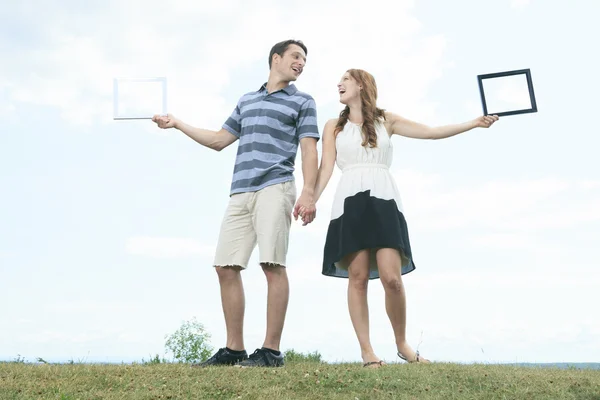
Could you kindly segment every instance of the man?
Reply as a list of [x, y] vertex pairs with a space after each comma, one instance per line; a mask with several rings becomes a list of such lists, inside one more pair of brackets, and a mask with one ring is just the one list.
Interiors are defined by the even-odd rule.
[[[258, 90], [243, 95], [220, 131], [212, 131], [189, 126], [171, 115], [153, 117], [159, 128], [176, 128], [200, 144], [219, 151], [240, 139], [231, 186], [229, 203], [221, 227], [214, 263], [218, 275], [227, 333], [226, 347], [219, 349], [211, 358], [200, 365], [282, 366], [284, 362], [279, 346], [288, 304], [289, 286], [286, 270], [286, 260], [292, 212], [296, 221], [299, 215], [306, 226], [315, 216], [314, 188], [318, 169], [318, 158], [316, 144], [319, 138], [316, 116], [316, 104], [311, 96], [296, 89], [292, 82], [300, 76], [306, 62], [307, 48], [301, 41], [287, 40], [274, 45], [269, 56], [269, 79]], [[267, 328], [263, 346], [248, 357], [243, 340], [243, 324], [245, 304], [241, 272], [245, 268], [257, 243], [259, 250], [259, 261], [268, 282], [267, 309]], [[297, 193], [293, 173], [298, 144], [302, 151], [304, 187], [295, 205]]]

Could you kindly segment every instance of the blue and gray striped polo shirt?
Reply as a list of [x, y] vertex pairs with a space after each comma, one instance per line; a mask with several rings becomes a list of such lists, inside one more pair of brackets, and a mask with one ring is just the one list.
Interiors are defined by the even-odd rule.
[[239, 142], [231, 186], [230, 195], [245, 192], [256, 191], [273, 184], [293, 180], [294, 165], [300, 139], [307, 137], [319, 138], [315, 101], [311, 96], [298, 90], [293, 84], [272, 93], [268, 93], [265, 82], [259, 90], [242, 95], [231, 115], [222, 127], [239, 138]]

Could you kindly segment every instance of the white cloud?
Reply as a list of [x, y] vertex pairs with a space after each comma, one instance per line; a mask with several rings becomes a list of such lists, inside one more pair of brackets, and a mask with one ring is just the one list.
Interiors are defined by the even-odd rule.
[[32, 344], [49, 343], [57, 342], [72, 343], [77, 343], [77, 344], [94, 342], [100, 340], [106, 339], [114, 335], [112, 332], [96, 332], [91, 333], [75, 332], [68, 332], [49, 330], [43, 330], [43, 331], [32, 333], [26, 333], [22, 338], [23, 342]]
[[504, 274], [495, 269], [482, 268], [478, 270], [466, 270], [456, 269], [446, 272], [437, 271], [433, 273], [421, 272], [420, 282], [410, 283], [418, 289], [437, 291], [449, 287], [456, 291], [475, 290], [484, 293], [494, 291], [510, 293], [515, 290], [535, 289], [541, 292], [561, 289], [565, 290], [572, 289], [592, 289], [600, 284], [600, 274], [595, 274], [591, 268], [585, 274], [583, 269], [575, 268], [571, 270], [571, 274], [563, 276], [549, 272], [557, 272], [561, 269], [560, 262], [543, 268], [532, 266], [525, 270], [520, 271], [518, 276]]
[[531, 248], [532, 244], [535, 243], [535, 236], [518, 232], [516, 233], [495, 233], [474, 237], [469, 242], [470, 245], [480, 248], [485, 247], [485, 248], [508, 249], [514, 249], [518, 248], [522, 249], [527, 248]]
[[587, 190], [591, 190], [600, 189], [600, 180], [585, 180], [578, 182], [579, 187], [587, 191]]
[[[180, 1], [169, 5], [169, 14], [176, 19], [164, 20], [162, 3], [155, 2], [157, 12], [141, 13], [153, 4], [128, 2], [114, 7], [118, 12], [111, 13], [109, 4], [97, 10], [95, 19], [83, 10], [68, 12], [48, 10], [49, 15], [59, 14], [61, 18], [49, 18], [40, 23], [40, 29], [50, 37], [47, 46], [20, 51], [19, 55], [11, 59], [5, 68], [11, 73], [11, 84], [8, 88], [11, 98], [19, 104], [31, 104], [55, 107], [64, 119], [72, 123], [90, 125], [98, 121], [109, 123], [112, 117], [112, 81], [113, 77], [169, 76], [170, 108], [185, 116], [203, 110], [203, 120], [209, 123], [222, 122], [222, 115], [231, 111], [232, 105], [222, 109], [221, 95], [215, 88], [221, 89], [228, 76], [226, 69], [215, 67], [215, 62], [219, 57], [213, 58], [188, 37], [189, 33], [182, 29], [172, 29], [175, 24], [191, 24], [195, 16], [208, 17], [211, 9], [218, 14], [227, 8], [205, 7], [200, 3]], [[30, 21], [31, 12], [41, 12], [37, 7], [32, 11], [23, 11], [22, 18]], [[89, 24], [85, 29], [81, 29], [81, 19], [87, 20]], [[94, 35], [92, 31], [104, 33]]]
[[[260, 7], [239, 1], [207, 2], [178, 1], [170, 3], [167, 15], [163, 12], [164, 4], [157, 1], [95, 4], [90, 15], [79, 6], [68, 9], [17, 7], [16, 17], [26, 21], [47, 36], [46, 46], [20, 50], [18, 55], [9, 59], [5, 68], [11, 82], [8, 91], [18, 110], [24, 103], [55, 107], [64, 119], [74, 124], [110, 123], [112, 115], [112, 78], [118, 76], [168, 76], [168, 109], [185, 120], [208, 127], [218, 127], [235, 106], [224, 100], [225, 87], [232, 83], [238, 93], [254, 89], [258, 83], [231, 82], [232, 72], [246, 70], [256, 64], [265, 80], [267, 75], [267, 54], [274, 42], [290, 37], [304, 40], [310, 49], [307, 68], [297, 85], [315, 96], [319, 106], [337, 105], [336, 83], [347, 68], [362, 67], [374, 73], [380, 86], [381, 102], [394, 109], [402, 109], [418, 119], [433, 114], [433, 105], [424, 101], [428, 87], [443, 71], [441, 60], [445, 45], [444, 37], [423, 37], [419, 35], [420, 24], [411, 13], [415, 1], [396, 1], [394, 13], [380, 13], [386, 2], [378, 0], [365, 9], [358, 0], [332, 3], [308, 2], [300, 8], [273, 1], [262, 2]], [[371, 20], [378, 20], [378, 29], [358, 29]], [[269, 29], [256, 29], [258, 20], [269, 21]], [[332, 29], [333, 20], [343, 20], [346, 28]], [[48, 18], [38, 19], [33, 13], [47, 12]], [[381, 37], [394, 37], [394, 42], [382, 41]], [[323, 115], [321, 120], [334, 116]]]
[[141, 305], [129, 304], [121, 302], [100, 301], [96, 302], [85, 301], [75, 302], [66, 301], [64, 302], [53, 302], [43, 305], [45, 312], [53, 314], [69, 314], [73, 313], [94, 314], [104, 313], [129, 312], [139, 312], [142, 307]]
[[5, 122], [12, 122], [16, 119], [14, 114], [16, 110], [15, 104], [7, 102], [3, 102], [0, 98], [0, 117], [2, 117], [3, 118]]
[[512, 8], [523, 8], [528, 6], [531, 4], [532, 0], [511, 0], [511, 2], [510, 3]]
[[128, 239], [126, 246], [126, 250], [129, 254], [159, 258], [176, 258], [194, 256], [204, 256], [209, 257], [214, 254], [214, 246], [204, 244], [195, 239], [187, 238], [151, 237], [133, 237]]

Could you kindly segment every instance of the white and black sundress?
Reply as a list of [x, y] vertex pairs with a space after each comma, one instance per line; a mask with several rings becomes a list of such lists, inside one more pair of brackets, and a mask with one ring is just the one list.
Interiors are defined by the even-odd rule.
[[393, 177], [389, 170], [393, 157], [393, 148], [390, 136], [382, 122], [376, 122], [375, 127], [377, 134], [377, 147], [371, 148], [362, 146], [363, 137], [360, 126], [348, 121], [342, 131], [338, 133], [336, 140], [337, 158], [336, 163], [342, 172], [334, 197], [324, 250], [322, 274], [328, 276], [348, 278], [348, 264], [343, 260], [346, 255], [365, 249], [370, 249], [370, 264], [369, 279], [380, 278], [375, 254], [377, 248], [395, 248], [401, 253], [401, 273], [405, 274], [415, 270], [410, 244], [408, 231], [400, 195]]

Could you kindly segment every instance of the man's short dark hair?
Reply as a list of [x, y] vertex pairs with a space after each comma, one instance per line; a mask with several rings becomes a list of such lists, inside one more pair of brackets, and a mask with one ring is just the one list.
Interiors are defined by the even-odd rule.
[[290, 45], [296, 45], [302, 48], [307, 56], [307, 48], [302, 41], [298, 40], [294, 40], [290, 39], [290, 40], [283, 41], [278, 43], [273, 46], [270, 52], [268, 61], [269, 65], [269, 69], [271, 69], [273, 55], [277, 53], [279, 55], [283, 58], [283, 55]]

